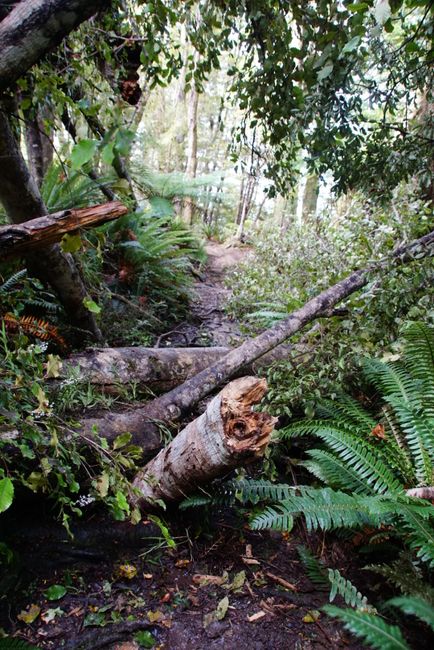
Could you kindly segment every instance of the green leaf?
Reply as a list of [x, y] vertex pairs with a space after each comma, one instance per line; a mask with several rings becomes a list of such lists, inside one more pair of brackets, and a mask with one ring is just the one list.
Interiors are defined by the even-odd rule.
[[9, 508], [12, 503], [14, 494], [14, 487], [12, 482], [10, 478], [6, 477], [0, 480], [0, 513], [5, 511]]
[[228, 610], [229, 604], [229, 598], [226, 596], [220, 600], [217, 606], [215, 613], [216, 620], [220, 621], [224, 619]]
[[128, 513], [130, 512], [130, 507], [127, 501], [125, 496], [122, 492], [118, 491], [115, 496], [118, 507], [122, 510]]
[[134, 640], [143, 648], [152, 648], [156, 645], [156, 641], [151, 633], [146, 630], [137, 632], [134, 636]]
[[361, 41], [361, 37], [359, 36], [355, 36], [347, 43], [346, 44], [342, 50], [342, 53], [348, 53], [352, 52], [357, 49]]
[[64, 253], [74, 253], [78, 251], [82, 246], [82, 242], [81, 238], [79, 234], [65, 234], [62, 238], [60, 245]]
[[122, 434], [118, 436], [117, 436], [113, 443], [113, 448], [114, 450], [122, 448], [130, 442], [132, 437], [132, 433], [126, 432]]
[[101, 313], [101, 307], [96, 303], [89, 297], [88, 296], [83, 299], [83, 303], [86, 308], [91, 312], [97, 314]]
[[384, 25], [391, 15], [391, 8], [388, 0], [376, 0], [374, 10], [374, 14], [376, 22], [380, 25]]
[[346, 625], [344, 626], [355, 635], [363, 639], [371, 647], [377, 650], [411, 650], [402, 636], [400, 629], [396, 626], [386, 624], [382, 618], [375, 615], [349, 609], [344, 609], [331, 605], [323, 606], [323, 609], [328, 615], [339, 619]]
[[104, 146], [101, 153], [101, 158], [102, 162], [109, 166], [112, 165], [115, 154], [114, 153], [114, 142], [110, 142]]
[[329, 62], [320, 70], [317, 77], [319, 82], [325, 79], [331, 75], [334, 66], [333, 63]]
[[434, 608], [422, 598], [415, 596], [399, 596], [387, 601], [386, 605], [397, 607], [402, 610], [406, 614], [413, 615], [423, 621], [434, 630]]
[[21, 639], [9, 637], [0, 638], [0, 650], [41, 650], [36, 646], [32, 645]]
[[97, 149], [99, 144], [97, 140], [84, 139], [75, 144], [71, 152], [71, 165], [72, 169], [78, 170], [91, 159], [94, 155]]
[[66, 587], [64, 585], [56, 584], [51, 586], [44, 592], [44, 596], [51, 601], [60, 599], [64, 597], [67, 591]]
[[127, 156], [135, 136], [134, 132], [124, 128], [120, 128], [116, 135], [115, 142], [114, 146], [115, 146], [117, 152], [122, 156]]

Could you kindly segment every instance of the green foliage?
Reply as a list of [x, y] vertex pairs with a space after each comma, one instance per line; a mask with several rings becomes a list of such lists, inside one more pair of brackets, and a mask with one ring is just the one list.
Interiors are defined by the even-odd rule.
[[0, 650], [40, 650], [38, 647], [30, 644], [28, 642], [18, 638], [7, 637], [3, 638], [0, 638]]
[[329, 599], [332, 603], [337, 595], [342, 597], [346, 604], [352, 607], [366, 611], [372, 610], [372, 607], [368, 603], [367, 598], [361, 594], [353, 584], [347, 579], [343, 577], [337, 569], [328, 569], [328, 578], [331, 585], [331, 589]]
[[406, 614], [415, 616], [430, 626], [434, 631], [434, 607], [421, 598], [414, 596], [410, 597], [406, 596], [400, 596], [387, 601], [387, 606], [397, 607]]
[[67, 209], [85, 207], [95, 203], [99, 203], [104, 197], [98, 185], [110, 182], [108, 178], [101, 178], [97, 181], [93, 180], [83, 172], [76, 170], [72, 170], [57, 164], [52, 164], [44, 177], [41, 189], [41, 194], [45, 204], [50, 212], [60, 211]]
[[[335, 216], [324, 215], [314, 223], [291, 224], [285, 233], [276, 229], [260, 232], [255, 238], [255, 254], [237, 268], [229, 280], [233, 295], [228, 309], [231, 316], [243, 319], [250, 334], [283, 318], [329, 286], [340, 280], [355, 268], [363, 268], [392, 251], [396, 241], [409, 241], [426, 233], [430, 226], [429, 208], [420, 202], [410, 200], [403, 186], [394, 201], [399, 204], [399, 211], [394, 207], [385, 210], [355, 197], [337, 209]], [[302, 405], [309, 414], [312, 410], [312, 403], [326, 393], [334, 396], [349, 375], [358, 373], [360, 357], [377, 354], [395, 344], [404, 322], [420, 320], [433, 321], [432, 305], [433, 285], [432, 267], [429, 258], [414, 261], [410, 266], [396, 267], [393, 263], [378, 276], [374, 276], [363, 292], [351, 296], [334, 316], [321, 320], [314, 326], [292, 338], [293, 347], [285, 361], [276, 364], [266, 372], [269, 385], [267, 400], [275, 414], [290, 414]]]
[[398, 627], [391, 625], [385, 623], [382, 618], [374, 614], [370, 614], [360, 611], [349, 609], [343, 609], [332, 605], [328, 605], [323, 608], [328, 615], [338, 619], [344, 623], [345, 627], [355, 635], [363, 639], [371, 647], [380, 650], [409, 650], [409, 647], [405, 641]]
[[305, 546], [298, 546], [297, 551], [300, 559], [306, 569], [306, 573], [311, 582], [319, 586], [328, 586], [329, 584], [328, 575], [325, 567]]

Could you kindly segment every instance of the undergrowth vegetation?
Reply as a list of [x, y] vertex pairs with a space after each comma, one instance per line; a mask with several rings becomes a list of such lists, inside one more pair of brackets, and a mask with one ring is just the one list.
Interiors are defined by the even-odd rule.
[[[431, 207], [418, 200], [410, 199], [405, 187], [401, 187], [391, 207], [385, 208], [354, 198], [339, 216], [325, 214], [314, 223], [293, 224], [286, 232], [265, 232], [255, 238], [254, 257], [243, 264], [231, 275], [230, 284], [234, 294], [229, 306], [229, 314], [244, 320], [247, 331], [251, 333], [278, 322], [318, 293], [358, 268], [364, 268], [391, 252], [398, 242], [407, 242], [429, 231]], [[415, 260], [410, 267], [396, 267], [392, 261], [380, 279], [376, 274], [363, 292], [352, 297], [329, 317], [321, 319], [316, 325], [293, 337], [294, 347], [287, 361], [275, 365], [266, 375], [271, 385], [267, 399], [276, 414], [289, 414], [302, 405], [311, 414], [314, 400], [326, 390], [332, 395], [358, 368], [358, 360], [365, 355], [380, 354], [395, 342], [404, 323], [419, 320], [433, 321], [433, 269], [430, 260]]]
[[328, 615], [338, 618], [353, 632], [375, 648], [409, 648], [399, 629], [380, 616], [397, 620], [395, 608], [415, 616], [434, 628], [434, 594], [430, 582], [434, 561], [434, 508], [432, 504], [434, 475], [434, 329], [416, 322], [405, 329], [403, 352], [399, 359], [387, 362], [372, 358], [363, 361], [364, 378], [371, 390], [360, 395], [358, 400], [341, 393], [334, 400], [322, 398], [317, 405], [314, 417], [293, 422], [278, 432], [280, 455], [291, 455], [299, 440], [308, 442], [302, 460], [292, 461], [291, 477], [306, 469], [313, 478], [313, 485], [306, 475], [302, 484], [272, 482], [265, 480], [236, 479], [218, 486], [214, 495], [199, 495], [184, 501], [182, 508], [213, 503], [250, 504], [254, 506], [249, 523], [254, 530], [271, 529], [286, 532], [291, 531], [297, 519], [302, 519], [308, 531], [359, 531], [366, 553], [374, 557], [382, 550], [387, 550], [388, 562], [365, 567], [372, 573], [381, 575], [404, 595], [371, 606], [353, 584], [334, 569], [327, 569], [305, 550], [299, 552], [312, 581], [317, 584], [331, 584], [330, 602], [339, 594], [350, 608], [344, 609], [332, 605], [324, 608]]

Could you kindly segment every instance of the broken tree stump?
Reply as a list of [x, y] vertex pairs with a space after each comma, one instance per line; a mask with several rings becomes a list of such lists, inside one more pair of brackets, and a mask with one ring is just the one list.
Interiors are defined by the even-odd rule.
[[252, 406], [260, 402], [267, 389], [266, 380], [253, 377], [243, 377], [228, 384], [208, 405], [204, 413], [185, 427], [168, 446], [164, 449], [139, 472], [132, 485], [141, 493], [138, 497], [133, 498], [139, 505], [148, 504], [160, 499], [167, 501], [176, 501], [195, 491], [201, 486], [237, 467], [254, 460], [262, 456], [269, 442], [272, 430], [277, 419], [266, 413], [252, 411]]
[[65, 234], [93, 227], [115, 219], [127, 214], [128, 208], [118, 201], [107, 203], [84, 208], [64, 210], [17, 224], [12, 224], [0, 226], [0, 259], [16, 256], [50, 245], [61, 240]]

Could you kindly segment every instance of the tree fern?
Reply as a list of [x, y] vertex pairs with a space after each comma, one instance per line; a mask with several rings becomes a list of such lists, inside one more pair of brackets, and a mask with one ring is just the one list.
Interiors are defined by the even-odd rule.
[[344, 609], [331, 605], [326, 605], [323, 609], [329, 615], [342, 621], [347, 629], [357, 636], [361, 638], [371, 647], [378, 650], [411, 650], [404, 639], [401, 632], [397, 626], [387, 624], [380, 616], [350, 609]]
[[387, 601], [386, 605], [396, 607], [402, 610], [406, 614], [413, 615], [415, 616], [430, 626], [433, 631], [434, 629], [434, 608], [426, 601], [419, 597], [413, 596], [399, 596]]

